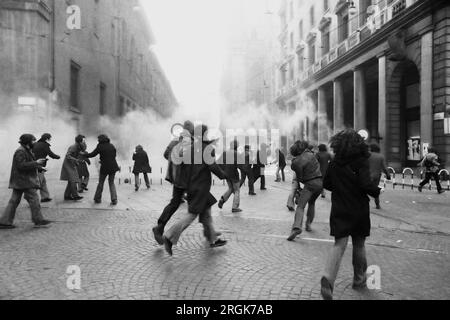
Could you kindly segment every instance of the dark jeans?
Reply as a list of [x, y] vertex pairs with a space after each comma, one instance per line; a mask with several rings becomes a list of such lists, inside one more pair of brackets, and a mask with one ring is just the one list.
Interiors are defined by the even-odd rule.
[[[285, 167], [277, 167], [276, 176], [276, 181], [278, 181], [283, 180], [281, 181], [285, 182], [285, 171], [284, 173]], [[280, 171], [281, 173], [281, 179], [280, 176]]]
[[241, 173], [240, 188], [245, 182], [246, 178], [248, 178], [248, 181], [249, 193], [254, 193], [254, 181], [253, 174], [250, 170], [249, 172], [245, 171], [241, 171]]
[[420, 187], [424, 187], [426, 184], [430, 183], [432, 177], [435, 181], [438, 192], [442, 190], [442, 187], [440, 183], [440, 180], [438, 172], [427, 172], [425, 176], [425, 179], [420, 183]]
[[163, 212], [158, 220], [158, 227], [162, 234], [164, 231], [164, 229], [168, 222], [181, 205], [185, 191], [184, 189], [178, 188], [174, 186], [173, 191], [172, 198], [170, 202], [165, 208]]
[[305, 183], [304, 189], [300, 192], [300, 196], [298, 200], [294, 223], [292, 229], [293, 230], [302, 230], [303, 225], [304, 213], [307, 204], [308, 205], [306, 226], [310, 226], [315, 218], [315, 203], [317, 199], [321, 194], [323, 189], [322, 179], [316, 179]]
[[26, 190], [13, 190], [12, 195], [5, 210], [3, 215], [0, 219], [0, 224], [5, 225], [12, 225], [14, 221], [16, 210], [20, 203], [23, 195], [24, 195], [25, 200], [29, 203], [31, 211], [32, 220], [34, 224], [38, 224], [44, 219], [41, 212], [40, 199], [38, 193], [36, 189], [28, 189]]
[[[149, 178], [147, 173], [143, 173], [144, 179], [145, 182], [147, 187], [150, 187], [150, 183]], [[138, 187], [140, 186], [139, 174], [135, 174], [135, 186]]]
[[104, 174], [100, 173], [98, 186], [95, 194], [94, 201], [99, 202], [101, 202], [104, 185], [106, 179], [108, 176], [109, 190], [110, 188], [111, 201], [116, 203], [117, 199], [117, 195], [116, 188], [114, 182], [115, 177], [115, 173], [111, 174]]

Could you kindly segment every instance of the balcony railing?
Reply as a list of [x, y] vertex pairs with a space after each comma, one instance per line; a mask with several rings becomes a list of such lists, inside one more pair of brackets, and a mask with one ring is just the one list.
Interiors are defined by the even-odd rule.
[[368, 18], [367, 23], [356, 31], [351, 34], [347, 39], [341, 42], [335, 47], [331, 49], [328, 53], [321, 57], [320, 61], [301, 73], [299, 78], [304, 81], [330, 64], [354, 48], [364, 40], [368, 38], [375, 33], [391, 20], [396, 17], [419, 0], [397, 0], [390, 5], [384, 8], [377, 13]]

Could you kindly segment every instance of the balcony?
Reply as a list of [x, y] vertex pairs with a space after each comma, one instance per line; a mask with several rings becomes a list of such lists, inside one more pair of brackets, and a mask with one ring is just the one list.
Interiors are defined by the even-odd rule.
[[374, 7], [374, 13], [367, 19], [367, 23], [354, 32], [346, 39], [330, 50], [326, 55], [322, 56], [319, 62], [312, 66], [302, 73], [301, 79], [306, 80], [327, 66], [359, 45], [363, 41], [369, 38], [390, 21], [403, 13], [407, 9], [420, 0], [397, 0], [388, 6], [380, 10]]

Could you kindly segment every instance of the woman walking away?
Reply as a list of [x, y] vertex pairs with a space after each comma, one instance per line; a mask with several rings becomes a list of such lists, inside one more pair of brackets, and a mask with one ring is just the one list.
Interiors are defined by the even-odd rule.
[[166, 251], [172, 256], [172, 246], [177, 244], [182, 232], [191, 225], [194, 220], [198, 217], [204, 228], [204, 235], [210, 244], [211, 249], [223, 246], [228, 242], [217, 238], [221, 235], [215, 231], [213, 224], [211, 213], [211, 208], [217, 201], [214, 196], [210, 193], [212, 177], [211, 173], [214, 173], [218, 178], [223, 180], [227, 178], [226, 174], [214, 161], [213, 155], [210, 159], [205, 159], [205, 149], [210, 149], [211, 142], [203, 141], [204, 133], [208, 131], [207, 127], [204, 125], [195, 129], [195, 141], [192, 147], [192, 160], [197, 159], [202, 159], [201, 163], [184, 164], [189, 167], [189, 175], [187, 185], [188, 212], [168, 230], [164, 234], [163, 239]]
[[[284, 154], [282, 150], [281, 149], [277, 149], [276, 152], [277, 156], [277, 160], [278, 164], [276, 174], [276, 178], [275, 182], [281, 182], [281, 181], [285, 182], [285, 172], [284, 172], [286, 165], [286, 159]], [[281, 173], [281, 178], [280, 175], [280, 171]]]
[[148, 190], [149, 188], [150, 190], [150, 183], [149, 179], [148, 174], [152, 172], [149, 162], [148, 154], [146, 153], [141, 145], [138, 145], [135, 150], [135, 154], [134, 152], [133, 157], [134, 164], [133, 173], [135, 176], [135, 190], [137, 191], [139, 190], [140, 184], [139, 176], [141, 173], [144, 175], [144, 179]]
[[312, 152], [308, 147], [309, 146], [308, 142], [298, 141], [291, 147], [291, 153], [294, 158], [291, 168], [295, 173], [297, 183], [304, 183], [304, 187], [300, 192], [297, 201], [297, 207], [295, 215], [295, 220], [293, 225], [291, 234], [287, 240], [292, 241], [299, 235], [302, 233], [304, 213], [307, 204], [308, 206], [306, 228], [306, 232], [311, 232], [311, 225], [315, 216], [315, 202], [320, 195], [323, 189], [322, 182], [322, 175], [320, 171], [320, 166], [316, 158]]
[[334, 287], [340, 265], [350, 236], [352, 237], [353, 251], [353, 264], [354, 272], [353, 289], [365, 288], [367, 265], [365, 247], [365, 240], [370, 234], [371, 225], [368, 194], [376, 199], [380, 194], [380, 188], [373, 184], [370, 176], [368, 147], [361, 136], [355, 130], [349, 129], [336, 134], [331, 140], [331, 147], [334, 151], [335, 157], [330, 164], [324, 180], [324, 187], [332, 192], [331, 199], [332, 204], [330, 220], [331, 234], [335, 239], [335, 243], [326, 263], [324, 275], [321, 280], [321, 295], [326, 300], [332, 300]]
[[438, 161], [438, 157], [434, 148], [429, 148], [429, 152], [424, 158], [419, 165], [420, 166], [426, 168], [425, 178], [420, 184], [418, 189], [421, 193], [424, 186], [429, 183], [432, 177], [435, 181], [438, 193], [441, 194], [445, 192], [442, 188], [440, 183], [439, 172], [439, 168], [440, 164]]

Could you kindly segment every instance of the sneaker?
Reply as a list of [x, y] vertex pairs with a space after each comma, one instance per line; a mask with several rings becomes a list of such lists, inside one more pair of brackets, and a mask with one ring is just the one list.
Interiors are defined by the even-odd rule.
[[16, 228], [16, 226], [12, 225], [6, 225], [0, 224], [0, 230], [11, 230]]
[[219, 209], [222, 209], [225, 202], [224, 202], [223, 198], [219, 201], [218, 205]]
[[46, 227], [52, 223], [51, 221], [46, 220], [42, 220], [42, 221], [35, 224], [35, 228], [39, 228]]
[[381, 210], [381, 206], [379, 205], [377, 205], [376, 208], [377, 210]]
[[243, 212], [243, 210], [238, 208], [239, 209], [232, 209], [232, 213], [239, 213]]
[[163, 236], [163, 243], [165, 247], [166, 252], [171, 256], [173, 256], [173, 251], [172, 249], [173, 245], [171, 241], [167, 238]]
[[300, 229], [295, 229], [297, 230], [293, 230], [291, 234], [288, 238], [287, 240], [290, 241], [294, 241], [296, 237], [300, 235], [302, 232], [302, 230]]
[[41, 203], [47, 203], [52, 201], [52, 199], [50, 198], [45, 198], [47, 199], [43, 199], [42, 198]]
[[83, 187], [84, 191], [89, 191], [89, 189], [87, 187]]
[[72, 200], [75, 201], [79, 201], [83, 199], [84, 198], [80, 196], [76, 196], [75, 198], [74, 196]]
[[149, 185], [147, 185], [147, 189], [151, 189], [151, 186]]
[[327, 278], [323, 277], [322, 276], [321, 283], [321, 294], [324, 300], [333, 300], [333, 288]]
[[228, 243], [227, 242], [226, 240], [218, 239], [215, 243], [211, 244], [210, 245], [211, 248], [215, 248], [224, 246]]
[[423, 187], [419, 186], [418, 189], [419, 192], [422, 192]]
[[367, 288], [367, 279], [365, 279], [365, 280], [359, 283], [353, 282], [352, 289], [357, 290], [365, 290], [363, 289]]
[[114, 200], [116, 201], [113, 201], [111, 202], [111, 206], [116, 206], [118, 203], [118, 201]]
[[94, 200], [94, 203], [96, 204], [100, 204], [103, 203], [99, 200]]
[[308, 232], [312, 232], [312, 229], [310, 225], [306, 225], [305, 229], [307, 233]]
[[135, 190], [136, 192], [139, 191], [139, 187], [135, 187]]
[[159, 245], [164, 245], [164, 242], [163, 235], [159, 228], [157, 227], [155, 227], [152, 229], [154, 236], [155, 239]]
[[438, 191], [438, 194], [442, 194], [445, 193], [445, 190], [442, 190]]
[[287, 206], [288, 210], [292, 212], [296, 211], [294, 210], [296, 209], [290, 206]]
[[263, 191], [267, 190], [268, 189], [264, 187], [264, 188], [259, 189]]
[[249, 193], [250, 196], [256, 196], [257, 194], [253, 192]]

